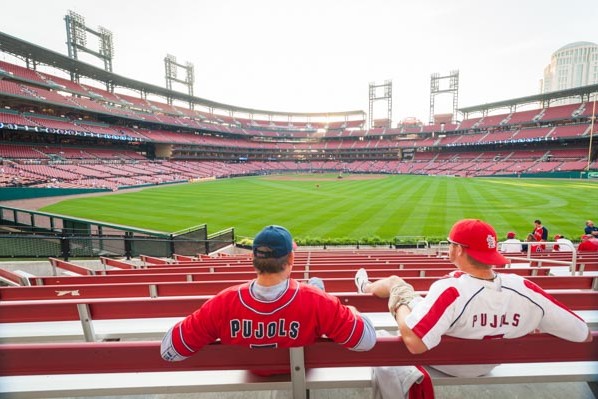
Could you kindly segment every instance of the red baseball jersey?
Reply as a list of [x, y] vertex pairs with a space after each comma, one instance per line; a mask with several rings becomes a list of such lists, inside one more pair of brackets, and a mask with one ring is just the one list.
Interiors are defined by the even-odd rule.
[[590, 238], [584, 240], [579, 244], [578, 248], [578, 252], [598, 252], [598, 239], [596, 238]]
[[278, 298], [272, 301], [262, 301], [253, 296], [250, 288], [254, 281], [231, 287], [221, 292], [206, 302], [203, 306], [174, 326], [171, 332], [172, 346], [180, 356], [187, 357], [193, 354], [204, 346], [219, 339], [224, 344], [242, 345], [254, 348], [269, 347], [297, 347], [311, 344], [323, 335], [348, 348], [355, 348], [360, 342], [364, 329], [364, 322], [361, 316], [356, 315], [336, 298], [314, 287], [299, 283], [295, 280], [289, 278], [286, 288]]

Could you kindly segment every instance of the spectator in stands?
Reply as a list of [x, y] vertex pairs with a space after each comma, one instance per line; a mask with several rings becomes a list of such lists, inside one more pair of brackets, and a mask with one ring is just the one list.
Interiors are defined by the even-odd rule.
[[[253, 348], [274, 347], [297, 347], [311, 344], [323, 335], [352, 350], [361, 351], [370, 350], [376, 343], [376, 333], [370, 319], [360, 314], [354, 307], [344, 305], [335, 297], [314, 286], [302, 284], [290, 277], [294, 260], [294, 243], [291, 235], [285, 227], [271, 225], [264, 228], [255, 238], [253, 244], [253, 265], [258, 277], [251, 281], [225, 289], [203, 304], [200, 308], [172, 327], [163, 338], [161, 346], [161, 356], [168, 361], [180, 361], [198, 352], [202, 347], [219, 339], [224, 344], [240, 345]], [[268, 374], [281, 373], [286, 371], [269, 372]]]
[[[543, 252], [542, 246], [540, 245], [531, 245], [531, 250], [529, 250], [533, 253], [539, 252]], [[525, 242], [537, 242], [536, 236], [532, 233], [529, 233], [526, 238]], [[522, 247], [523, 252], [527, 252], [528, 250], [528, 244], [523, 244]]]
[[590, 235], [584, 235], [583, 237], [582, 235], [582, 240], [578, 246], [577, 250], [579, 251], [577, 252], [598, 252], [598, 238], [594, 237]]
[[522, 246], [521, 242], [517, 237], [516, 239], [516, 234], [513, 232], [508, 232], [506, 237], [508, 238], [502, 243], [501, 248], [501, 252], [506, 253], [521, 253], [522, 251]]
[[588, 220], [587, 219], [586, 224], [584, 231], [585, 235], [590, 235], [594, 237], [598, 237], [598, 227], [594, 226], [594, 224], [592, 220]]
[[[449, 260], [459, 269], [432, 284], [424, 298], [415, 293], [413, 287], [396, 275], [370, 282], [365, 269], [360, 269], [356, 274], [355, 281], [359, 293], [371, 293], [378, 297], [389, 298], [388, 306], [392, 316], [396, 319], [403, 342], [411, 353], [419, 354], [431, 349], [439, 344], [443, 335], [467, 339], [479, 339], [515, 338], [536, 332], [548, 333], [567, 340], [577, 342], [590, 341], [592, 336], [586, 323], [569, 309], [538, 286], [519, 275], [495, 272], [492, 267], [505, 265], [509, 262], [497, 249], [497, 236], [492, 226], [481, 220], [466, 219], [456, 222], [449, 233]], [[492, 370], [496, 365], [455, 365], [434, 367], [453, 376], [466, 377], [482, 376]]]
[[[547, 241], [548, 239], [548, 231], [546, 227], [542, 225], [542, 222], [538, 219], [537, 218], [534, 222], [534, 228], [533, 232], [532, 232], [534, 236], [536, 241]], [[541, 252], [545, 251], [546, 247], [545, 245], [541, 245], [540, 248], [542, 249], [537, 252]]]
[[555, 242], [559, 243], [558, 245], [554, 245], [553, 248], [554, 251], [565, 252], [572, 252], [575, 247], [573, 243], [563, 235], [558, 235], [558, 234], [554, 236], [554, 238]]

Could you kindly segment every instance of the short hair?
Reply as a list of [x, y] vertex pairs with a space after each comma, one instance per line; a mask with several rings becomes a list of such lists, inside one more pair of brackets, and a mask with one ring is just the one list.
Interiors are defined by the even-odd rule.
[[277, 258], [261, 258], [253, 257], [253, 266], [256, 270], [258, 274], [274, 274], [282, 272], [290, 262], [289, 263], [290, 254]]
[[488, 265], [490, 264], [483, 263], [473, 258], [465, 251], [464, 251], [469, 262], [477, 269], [488, 269], [492, 268], [493, 265]]
[[534, 222], [534, 223], [539, 224], [541, 224], [541, 221], [538, 219], [537, 218]]

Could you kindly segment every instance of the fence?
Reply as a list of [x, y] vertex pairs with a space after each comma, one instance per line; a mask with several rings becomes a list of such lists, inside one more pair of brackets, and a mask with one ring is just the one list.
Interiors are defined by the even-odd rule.
[[175, 254], [191, 256], [207, 253], [234, 244], [234, 229], [229, 229], [222, 234], [218, 233], [208, 239], [204, 240], [176, 237], [165, 238], [147, 237], [138, 237], [129, 233], [122, 236], [87, 236], [28, 234], [8, 234], [0, 235], [0, 258], [8, 258], [57, 257], [66, 260], [73, 257], [123, 256], [129, 258], [144, 255], [159, 257], [171, 257]]
[[0, 206], [0, 257], [59, 257], [67, 260], [72, 257], [124, 256], [128, 258], [143, 255], [162, 257], [170, 257], [174, 254], [187, 255], [206, 254], [235, 243], [235, 238], [232, 228], [207, 236], [207, 226], [203, 224], [173, 233], [153, 231], [83, 219], [10, 207]]

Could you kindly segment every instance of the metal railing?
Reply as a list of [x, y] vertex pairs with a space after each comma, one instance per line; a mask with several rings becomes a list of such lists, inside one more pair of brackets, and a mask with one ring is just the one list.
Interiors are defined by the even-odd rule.
[[0, 235], [0, 258], [10, 258], [55, 257], [67, 260], [74, 257], [87, 257], [110, 256], [131, 258], [141, 255], [160, 257], [171, 257], [175, 254], [191, 256], [207, 253], [234, 244], [234, 229], [229, 229], [222, 234], [218, 233], [207, 239], [196, 239], [176, 237], [164, 238], [134, 236], [133, 232], [118, 236], [88, 236], [37, 234], [8, 234]]

